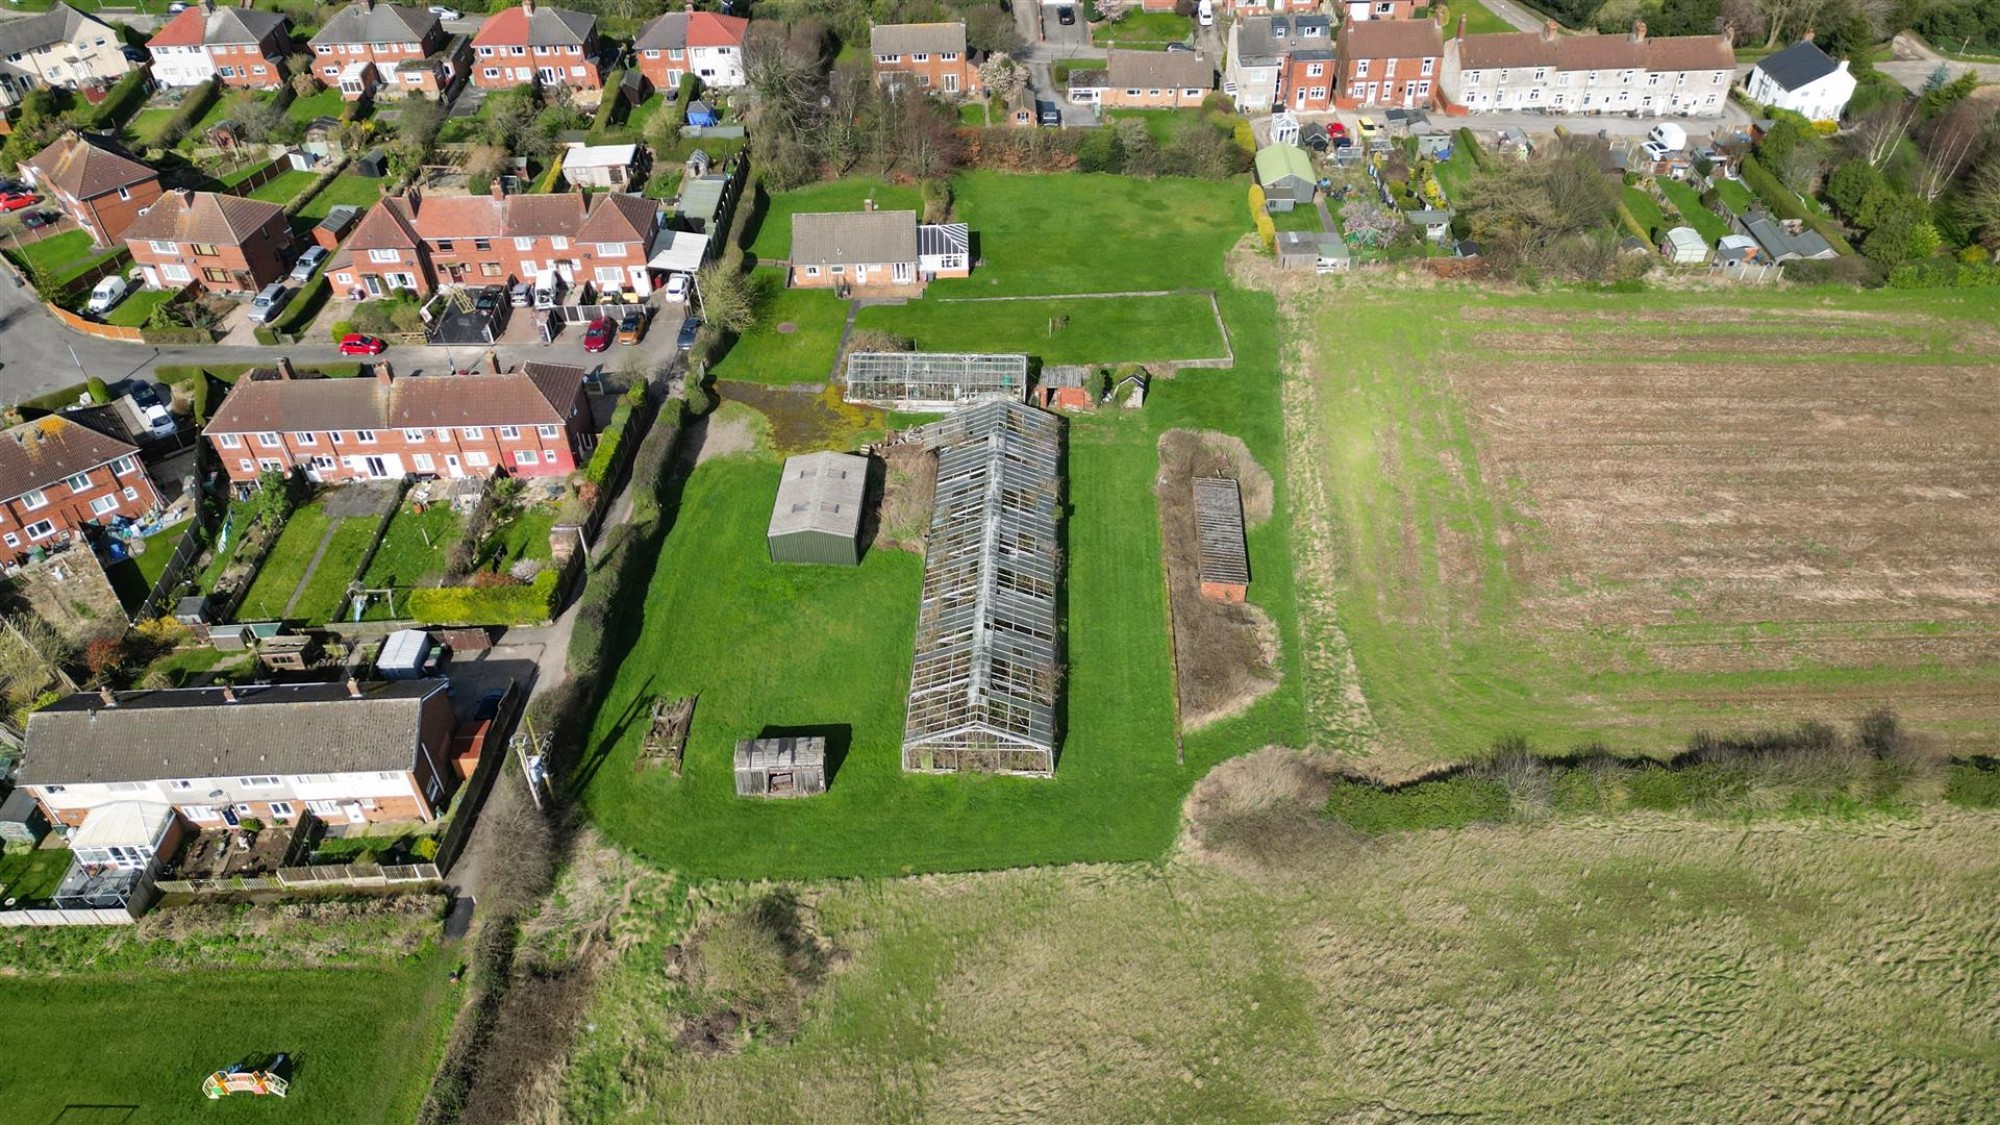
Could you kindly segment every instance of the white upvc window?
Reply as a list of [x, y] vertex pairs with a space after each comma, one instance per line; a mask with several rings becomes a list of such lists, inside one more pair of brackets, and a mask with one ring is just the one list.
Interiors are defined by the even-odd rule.
[[532, 237], [518, 236], [513, 239], [515, 249], [520, 250], [532, 250], [534, 245], [534, 240]]
[[558, 436], [559, 426], [552, 424], [543, 424], [538, 427], [538, 433], [541, 438], [554, 438]]
[[913, 53], [912, 58], [913, 62], [923, 63], [928, 61], [929, 57], [928, 53]]
[[483, 427], [465, 427], [462, 432], [465, 440], [483, 440]]
[[47, 500], [45, 493], [40, 489], [31, 489], [22, 495], [22, 505], [27, 510], [34, 510], [46, 506]]
[[94, 515], [101, 516], [117, 510], [120, 504], [120, 496], [113, 494], [108, 494], [92, 500], [90, 507]]
[[55, 530], [54, 524], [48, 520], [42, 520], [27, 526], [24, 530], [31, 541], [47, 538], [53, 534]]
[[193, 279], [191, 273], [185, 266], [177, 264], [169, 263], [161, 266], [162, 278], [168, 281], [185, 283]]
[[249, 473], [254, 473], [256, 470], [256, 464], [252, 459], [244, 458], [239, 460], [239, 467], [242, 472]]
[[165, 242], [153, 240], [148, 243], [152, 251], [161, 254], [174, 254], [178, 252], [178, 244], [170, 241]]
[[538, 463], [538, 453], [533, 450], [515, 450], [514, 459], [517, 465], [533, 465]]
[[519, 430], [517, 426], [508, 425], [499, 427], [499, 435], [502, 440], [516, 440], [519, 436]]
[[553, 250], [560, 251], [568, 249], [569, 243], [568, 239], [563, 236], [551, 236], [551, 244]]
[[413, 443], [422, 443], [425, 439], [426, 430], [420, 429], [407, 429], [403, 430], [403, 435], [406, 441]]
[[357, 441], [362, 444], [374, 444], [376, 441], [376, 435], [374, 431], [370, 430], [357, 430], [356, 435]]
[[88, 472], [74, 474], [66, 478], [63, 483], [68, 487], [73, 494], [82, 493], [91, 487]]
[[612, 243], [600, 243], [596, 245], [596, 251], [599, 257], [616, 258], [625, 256], [627, 247], [625, 243], [619, 242]]
[[466, 461], [469, 467], [487, 467], [490, 463], [490, 458], [485, 452], [477, 451], [468, 451], [466, 455]]
[[280, 447], [281, 443], [279, 436], [276, 432], [260, 432], [258, 436], [259, 445], [266, 448], [275, 448]]
[[114, 474], [122, 476], [131, 473], [137, 464], [129, 454], [116, 459], [112, 464], [112, 470]]
[[294, 432], [293, 437], [296, 444], [303, 446], [311, 446], [316, 445], [317, 440], [314, 433], [307, 431], [302, 431], [298, 432]]
[[399, 262], [401, 258], [400, 251], [393, 249], [371, 249], [369, 253], [371, 262], [393, 264]]

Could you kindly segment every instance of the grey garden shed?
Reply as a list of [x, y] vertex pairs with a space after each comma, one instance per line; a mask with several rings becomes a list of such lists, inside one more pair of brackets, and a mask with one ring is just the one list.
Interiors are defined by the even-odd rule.
[[861, 556], [860, 538], [868, 468], [867, 458], [853, 454], [822, 451], [786, 459], [767, 533], [768, 548], [772, 562], [857, 566]]

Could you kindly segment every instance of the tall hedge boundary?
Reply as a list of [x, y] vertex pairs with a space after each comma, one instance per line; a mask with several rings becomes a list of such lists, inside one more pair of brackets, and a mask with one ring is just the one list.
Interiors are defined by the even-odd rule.
[[1741, 167], [1742, 179], [1760, 199], [1780, 218], [1799, 220], [1826, 239], [1835, 250], [1844, 255], [1853, 255], [1855, 251], [1838, 229], [1806, 208], [1797, 195], [1787, 188], [1752, 156], [1744, 156]]
[[220, 79], [214, 77], [206, 83], [191, 89], [184, 98], [182, 104], [158, 135], [156, 144], [163, 149], [173, 148], [208, 111], [220, 97], [222, 88]]

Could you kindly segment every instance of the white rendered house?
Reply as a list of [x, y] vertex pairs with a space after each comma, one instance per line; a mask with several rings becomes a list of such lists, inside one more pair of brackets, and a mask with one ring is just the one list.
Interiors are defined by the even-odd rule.
[[1755, 102], [1799, 113], [1812, 121], [1838, 121], [1858, 86], [1846, 59], [1835, 61], [1814, 44], [1809, 31], [1805, 39], [1760, 61], [1745, 78], [1745, 91]]

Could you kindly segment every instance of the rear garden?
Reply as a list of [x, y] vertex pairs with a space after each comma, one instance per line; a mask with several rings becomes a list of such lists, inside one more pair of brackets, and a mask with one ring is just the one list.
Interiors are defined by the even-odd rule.
[[1098, 23], [1091, 28], [1091, 43], [1098, 47], [1134, 50], [1164, 50], [1169, 43], [1191, 43], [1194, 25], [1189, 17], [1170, 12], [1131, 11], [1117, 19]]

